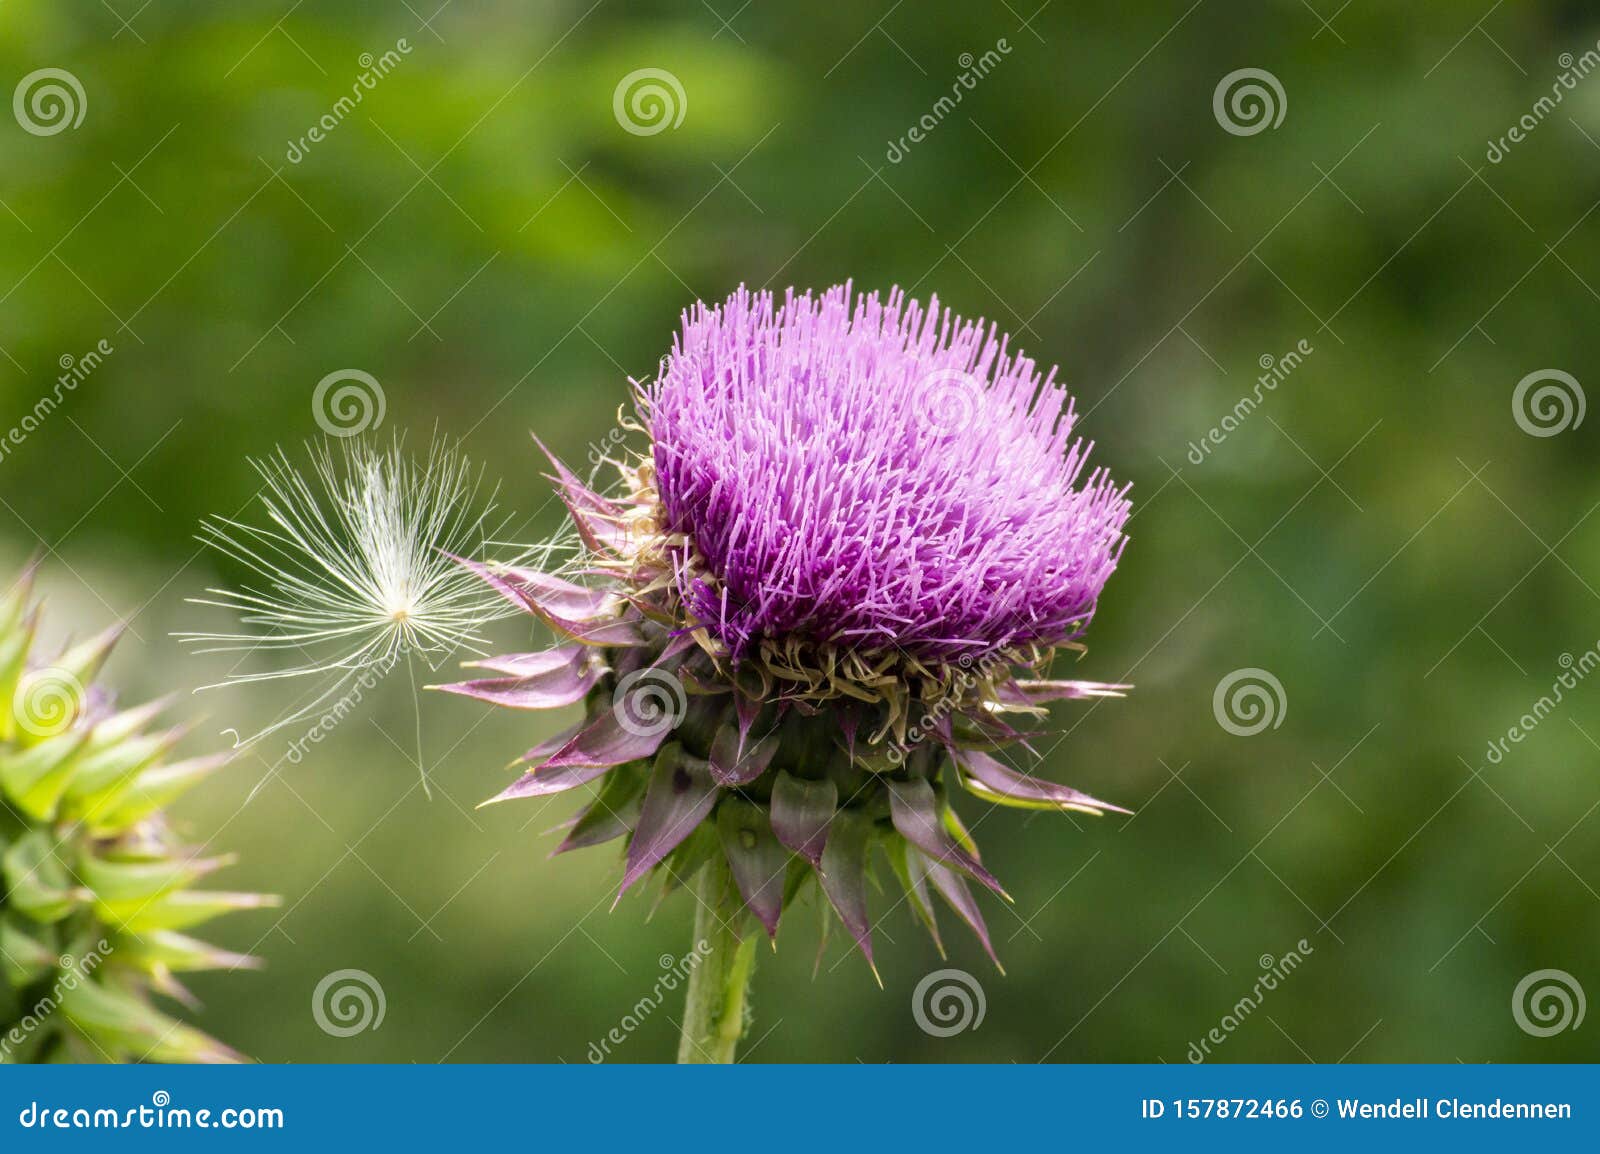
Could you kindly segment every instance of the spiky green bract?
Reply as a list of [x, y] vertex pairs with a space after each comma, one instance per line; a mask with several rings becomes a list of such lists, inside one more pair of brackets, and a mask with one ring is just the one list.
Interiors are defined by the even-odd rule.
[[178, 975], [198, 970], [253, 968], [258, 960], [212, 947], [184, 932], [224, 912], [276, 903], [265, 895], [193, 889], [193, 883], [230, 861], [224, 857], [207, 858], [175, 837], [163, 809], [222, 766], [225, 756], [171, 760], [182, 729], [152, 729], [163, 702], [122, 709], [94, 681], [117, 639], [117, 629], [86, 640], [47, 662], [34, 656], [38, 611], [30, 606], [31, 571], [0, 596], [0, 1062], [83, 1061], [232, 1062], [241, 1055], [160, 1009], [154, 994], [197, 1006]]

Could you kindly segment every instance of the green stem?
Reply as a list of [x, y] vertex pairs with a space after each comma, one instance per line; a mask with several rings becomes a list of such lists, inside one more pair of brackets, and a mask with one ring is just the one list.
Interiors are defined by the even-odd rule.
[[700, 960], [690, 972], [677, 1061], [684, 1064], [728, 1064], [734, 1061], [735, 1049], [747, 1026], [748, 986], [754, 969], [757, 935], [749, 923], [725, 860], [719, 852], [703, 868], [696, 884], [698, 901], [695, 922], [695, 951]]

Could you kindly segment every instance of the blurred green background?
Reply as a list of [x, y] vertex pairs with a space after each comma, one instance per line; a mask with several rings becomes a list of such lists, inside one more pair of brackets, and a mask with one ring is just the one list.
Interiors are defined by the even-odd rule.
[[[0, 75], [8, 92], [36, 68], [66, 68], [84, 89], [82, 123], [47, 136], [0, 125], [0, 436], [54, 389], [61, 365], [106, 341], [113, 350], [0, 465], [0, 556], [9, 571], [38, 549], [56, 630], [132, 621], [112, 675], [141, 694], [206, 683], [227, 666], [182, 654], [169, 632], [203, 624], [185, 598], [231, 577], [192, 540], [201, 515], [239, 510], [256, 491], [246, 458], [319, 436], [310, 395], [327, 373], [357, 367], [382, 382], [388, 428], [462, 436], [534, 537], [558, 528], [528, 431], [579, 462], [613, 427], [629, 376], [648, 377], [686, 303], [750, 286], [901, 285], [997, 323], [1070, 383], [1100, 462], [1134, 484], [1133, 542], [1103, 601], [1079, 675], [1137, 684], [1127, 700], [1062, 708], [1046, 772], [1138, 812], [1095, 822], [966, 810], [1016, 906], [987, 905], [1005, 976], [947, 918], [950, 961], [981, 983], [987, 1012], [979, 1028], [932, 1038], [914, 1020], [913, 988], [941, 962], [903, 907], [880, 928], [884, 991], [835, 938], [814, 977], [815, 919], [802, 908], [758, 969], [749, 1061], [1179, 1061], [1304, 938], [1304, 963], [1212, 1051], [1215, 1060], [1527, 1061], [1596, 1058], [1596, 1023], [1539, 1038], [1517, 1026], [1512, 990], [1531, 971], [1558, 969], [1600, 994], [1600, 677], [1584, 682], [1496, 765], [1485, 752], [1600, 638], [1599, 418], [1534, 437], [1514, 417], [1513, 390], [1531, 372], [1561, 369], [1593, 394], [1600, 343], [1600, 77], [1582, 75], [1551, 108], [1534, 109], [1600, 40], [1593, 6], [1303, 3], [1000, 4], [508, 3], [502, 0], [10, 3], [0, 6]], [[473, 809], [547, 724], [441, 697], [422, 703], [434, 800], [416, 788], [410, 688], [395, 678], [299, 765], [267, 741], [181, 809], [194, 838], [243, 854], [229, 884], [283, 894], [281, 911], [232, 916], [212, 936], [267, 958], [266, 970], [198, 979], [203, 1027], [264, 1061], [581, 1061], [689, 945], [690, 900], [634, 897], [608, 913], [620, 863], [609, 850], [545, 860], [570, 800]], [[382, 1028], [338, 1039], [314, 1023], [312, 989], [342, 967], [369, 971], [386, 992]], [[1273, 727], [1236, 737], [1213, 714], [1217, 684], [1237, 669], [1267, 669], [1284, 688]], [[197, 751], [273, 716], [283, 699], [228, 690], [182, 700]], [[619, 81], [645, 67], [672, 74], [681, 123], [640, 135], [613, 112]], [[1213, 106], [1219, 82], [1243, 67], [1271, 73], [1282, 122], [1241, 134]], [[666, 1061], [674, 1051], [675, 995], [617, 1046], [612, 1061]], [[402, 38], [410, 50], [296, 163], [292, 146]], [[1209, 452], [1193, 448], [1301, 340], [1313, 351]], [[1491, 161], [1490, 146], [1527, 115], [1535, 126]], [[926, 115], [924, 139], [890, 148]]]

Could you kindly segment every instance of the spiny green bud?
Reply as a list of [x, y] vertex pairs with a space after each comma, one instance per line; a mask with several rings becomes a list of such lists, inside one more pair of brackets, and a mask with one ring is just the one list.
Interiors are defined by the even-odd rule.
[[157, 1005], [156, 994], [196, 1007], [197, 1003], [174, 975], [202, 970], [255, 968], [257, 959], [213, 947], [177, 932], [228, 911], [277, 904], [266, 895], [193, 890], [188, 887], [233, 860], [225, 856], [204, 858], [176, 838], [162, 810], [225, 763], [225, 755], [166, 762], [183, 730], [146, 731], [166, 705], [160, 701], [118, 711], [108, 693], [93, 683], [121, 632], [116, 628], [76, 645], [49, 662], [33, 655], [38, 612], [31, 607], [31, 570], [0, 598], [0, 1061], [126, 1061], [224, 1062], [241, 1060], [235, 1051], [175, 1019]]

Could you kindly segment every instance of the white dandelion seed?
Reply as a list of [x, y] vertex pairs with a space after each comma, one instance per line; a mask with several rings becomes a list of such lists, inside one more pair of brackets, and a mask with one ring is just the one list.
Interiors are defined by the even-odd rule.
[[[259, 498], [268, 523], [258, 525], [222, 516], [202, 522], [200, 540], [250, 570], [254, 578], [236, 588], [206, 590], [209, 595], [191, 602], [235, 612], [242, 629], [235, 632], [195, 632], [176, 635], [199, 653], [273, 653], [294, 655], [293, 665], [268, 671], [230, 673], [226, 679], [201, 689], [296, 678], [322, 678], [325, 684], [311, 701], [238, 744], [245, 745], [312, 715], [364, 677], [389, 673], [401, 660], [419, 659], [435, 670], [453, 654], [485, 652], [481, 630], [491, 622], [520, 612], [450, 556], [481, 557], [495, 546], [509, 519], [499, 512], [497, 485], [485, 493], [482, 474], [453, 448], [436, 440], [420, 463], [404, 453], [399, 437], [385, 450], [355, 439], [344, 441], [336, 454], [323, 444], [310, 447], [310, 469], [302, 474], [282, 449], [266, 460], [251, 462], [263, 482]], [[512, 563], [546, 564], [565, 545], [558, 541], [537, 547], [517, 547]]]

